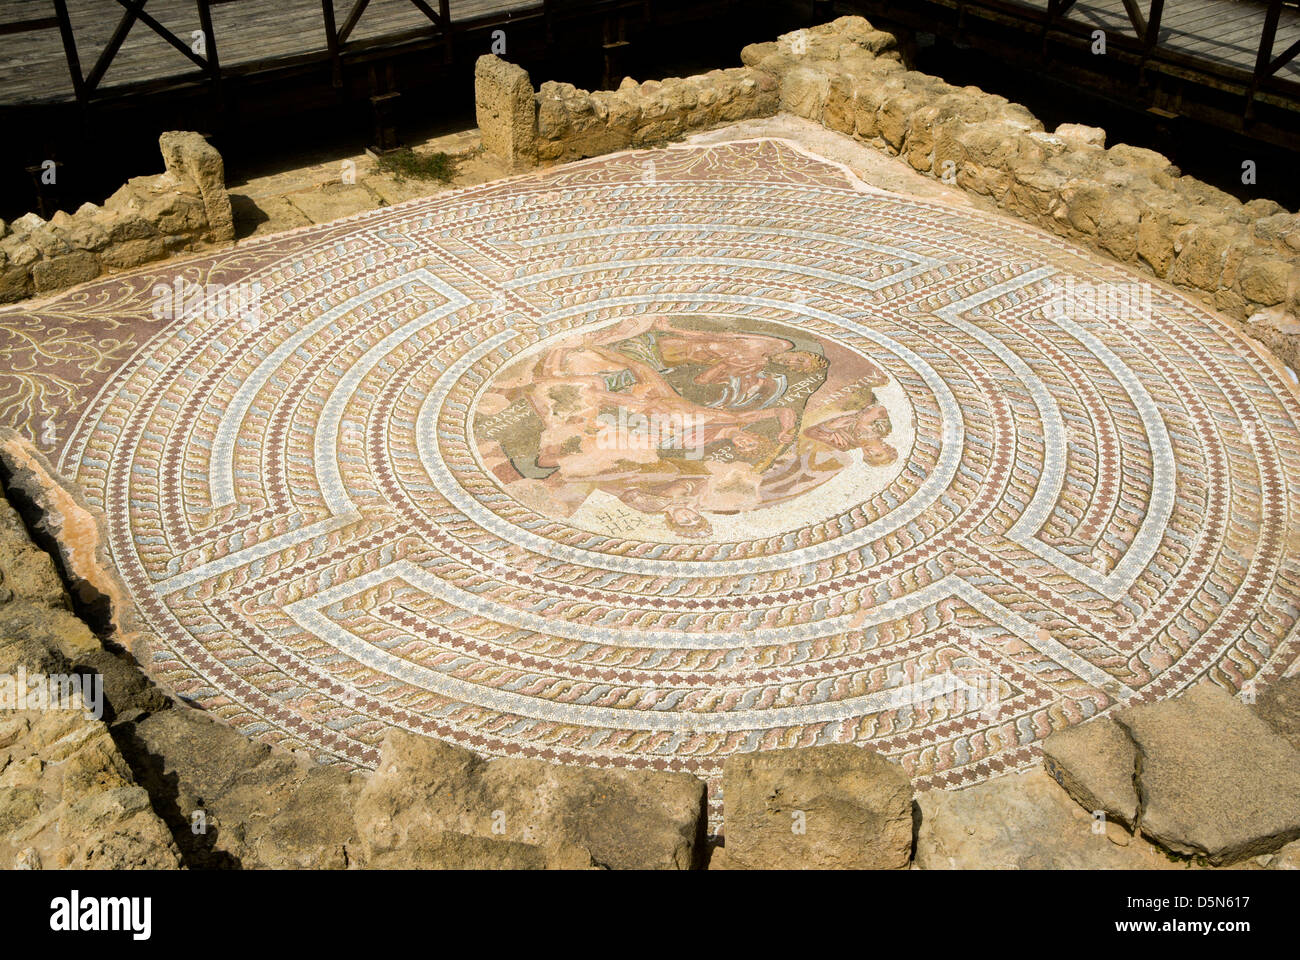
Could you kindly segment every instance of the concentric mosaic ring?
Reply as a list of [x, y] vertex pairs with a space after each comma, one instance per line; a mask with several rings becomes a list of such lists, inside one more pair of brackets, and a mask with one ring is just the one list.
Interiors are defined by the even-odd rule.
[[374, 764], [382, 732], [395, 725], [499, 755], [716, 774], [734, 752], [831, 742], [862, 742], [900, 761], [921, 785], [962, 786], [1030, 762], [1045, 735], [1125, 701], [1168, 697], [1204, 676], [1231, 688], [1281, 675], [1296, 663], [1297, 527], [1291, 504], [1300, 481], [1300, 409], [1286, 379], [1222, 320], [1026, 226], [864, 188], [841, 169], [774, 140], [607, 158], [376, 212], [242, 250], [237, 276], [258, 292], [256, 312], [201, 313], [167, 323], [104, 383], [60, 463], [107, 514], [113, 557], [160, 642], [148, 669], [239, 727], [349, 763]]

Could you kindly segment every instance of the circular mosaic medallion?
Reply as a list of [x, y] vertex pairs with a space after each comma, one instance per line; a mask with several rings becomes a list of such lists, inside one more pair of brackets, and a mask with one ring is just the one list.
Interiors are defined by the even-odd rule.
[[914, 440], [911, 408], [902, 386], [869, 358], [827, 337], [810, 336], [795, 325], [770, 324], [740, 316], [650, 316], [619, 323], [596, 324], [538, 344], [493, 377], [473, 408], [474, 440], [481, 465], [515, 501], [542, 515], [596, 534], [665, 542], [767, 538], [825, 520], [883, 490], [903, 469]]
[[902, 763], [921, 786], [960, 786], [1029, 763], [1044, 736], [1126, 701], [1165, 698], [1204, 676], [1231, 688], [1283, 674], [1296, 662], [1297, 565], [1294, 490], [1300, 487], [1300, 411], [1286, 381], [1229, 326], [1180, 298], [1038, 232], [1000, 219], [864, 189], [839, 169], [775, 140], [658, 152], [649, 182], [635, 153], [424, 200], [246, 247], [211, 271], [256, 291], [256, 309], [202, 310], [169, 322], [105, 383], [61, 461], [108, 516], [113, 557], [160, 641], [148, 669], [209, 709], [263, 737], [357, 764], [374, 764], [383, 732], [394, 725], [498, 755], [690, 771], [712, 780], [734, 752], [834, 742], [866, 744]]

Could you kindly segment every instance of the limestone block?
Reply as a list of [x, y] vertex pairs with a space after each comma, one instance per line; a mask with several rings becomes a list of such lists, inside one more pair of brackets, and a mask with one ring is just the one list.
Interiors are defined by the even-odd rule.
[[829, 78], [825, 72], [808, 67], [801, 66], [788, 71], [780, 80], [780, 108], [784, 111], [817, 122], [821, 122], [830, 84]]
[[1176, 256], [1169, 274], [1170, 281], [1180, 285], [1193, 287], [1208, 291], [1218, 290], [1227, 263], [1229, 246], [1245, 232], [1239, 228], [1235, 229], [1226, 225], [1202, 225], [1191, 225], [1176, 235], [1174, 244]]
[[1172, 862], [1157, 848], [1133, 837], [1116, 824], [1104, 833], [1096, 832], [1091, 814], [1068, 797], [1044, 770], [1036, 769], [993, 779], [959, 791], [933, 790], [917, 796], [922, 815], [916, 843], [915, 864], [923, 869], [1185, 869]]
[[56, 290], [94, 279], [101, 271], [99, 262], [95, 255], [87, 251], [80, 250], [39, 262], [32, 267], [33, 281], [37, 294]]
[[1248, 302], [1259, 307], [1267, 307], [1282, 303], [1286, 299], [1289, 279], [1296, 265], [1293, 259], [1268, 252], [1252, 250], [1244, 259], [1237, 271], [1236, 288]]
[[1137, 760], [1137, 748], [1125, 730], [1111, 718], [1102, 717], [1052, 733], [1043, 743], [1045, 769], [1087, 812], [1103, 811], [1108, 819], [1120, 823], [1131, 831], [1137, 822], [1140, 802], [1134, 783]]
[[100, 258], [104, 265], [116, 269], [132, 268], [146, 263], [161, 259], [167, 255], [168, 250], [164, 237], [154, 236], [125, 241], [107, 246], [100, 251]]
[[687, 774], [625, 769], [596, 769], [556, 765], [529, 759], [504, 758], [485, 760], [462, 748], [393, 729], [384, 740], [379, 767], [363, 788], [356, 811], [359, 832], [371, 858], [396, 856], [394, 851], [409, 849], [432, 831], [448, 831], [535, 845], [572, 845], [586, 850], [597, 865], [635, 869], [689, 869], [702, 854], [705, 783]]
[[28, 242], [35, 247], [42, 257], [48, 259], [64, 255], [72, 252], [72, 246], [64, 237], [67, 231], [63, 231], [64, 236], [55, 231], [53, 223], [32, 230], [28, 237]]
[[1143, 802], [1140, 826], [1142, 833], [1161, 845], [1184, 854], [1205, 856], [1214, 864], [1226, 864], [1275, 851], [1300, 836], [1300, 753], [1226, 690], [1205, 681], [1177, 698], [1118, 711], [1116, 721], [1127, 730], [1139, 753], [1138, 779]]
[[489, 53], [478, 58], [475, 69], [475, 99], [476, 117], [485, 149], [505, 161], [511, 169], [527, 167], [536, 162], [539, 119], [531, 81], [526, 70]]
[[730, 867], [769, 869], [810, 869], [823, 868], [868, 869], [906, 868], [912, 852], [912, 785], [902, 767], [867, 749], [847, 743], [817, 747], [757, 752], [732, 756], [725, 762], [723, 782], [727, 859]]
[[1179, 177], [1179, 170], [1166, 157], [1155, 151], [1126, 144], [1117, 144], [1107, 149], [1106, 154], [1112, 164], [1127, 166], [1148, 172], [1162, 174], [1173, 177]]
[[1054, 130], [1054, 135], [1073, 144], [1099, 147], [1104, 148], [1106, 141], [1106, 131], [1101, 128], [1072, 123], [1062, 123]]
[[856, 77], [846, 74], [834, 74], [829, 79], [823, 111], [823, 123], [828, 129], [851, 135], [854, 131], [856, 120], [856, 105], [859, 82]]
[[[14, 302], [30, 296], [32, 289], [32, 284], [30, 272], [26, 267], [5, 265], [0, 268], [0, 303]], [[0, 252], [0, 258], [4, 254]]]
[[159, 141], [167, 173], [178, 178], [183, 178], [196, 185], [205, 210], [209, 238], [215, 241], [228, 241], [234, 238], [233, 218], [230, 200], [225, 186], [224, 163], [220, 153], [198, 133], [186, 131], [171, 131], [161, 134]]
[[1136, 238], [1136, 253], [1141, 260], [1147, 263], [1156, 276], [1165, 277], [1175, 254], [1175, 229], [1168, 212], [1148, 208], [1141, 211]]
[[38, 215], [34, 213], [27, 213], [13, 220], [9, 225], [9, 231], [13, 236], [25, 237], [35, 230], [45, 225], [45, 221]]

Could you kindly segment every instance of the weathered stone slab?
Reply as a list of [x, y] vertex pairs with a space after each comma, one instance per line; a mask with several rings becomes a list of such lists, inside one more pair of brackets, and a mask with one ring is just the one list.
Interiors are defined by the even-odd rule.
[[1273, 852], [1300, 836], [1300, 753], [1239, 701], [1218, 686], [1204, 682], [1177, 698], [1118, 711], [1116, 719], [1128, 732], [1139, 750], [1138, 781], [1143, 803], [1140, 825], [1141, 832], [1168, 849], [1188, 855], [1203, 855], [1217, 865]]
[[[169, 830], [153, 809], [149, 795], [134, 780], [132, 772], [103, 723], [89, 711], [78, 709], [0, 710], [0, 868], [162, 869], [179, 867], [179, 857]], [[35, 672], [46, 678], [67, 673], [70, 665], [52, 650], [39, 654], [40, 642], [0, 640], [0, 671], [10, 675], [18, 665], [31, 672], [24, 678], [30, 687]]]
[[846, 743], [809, 748], [752, 753], [728, 758], [724, 768], [723, 786], [727, 861], [730, 868], [786, 869], [793, 868], [893, 869], [906, 867], [912, 854], [912, 783], [900, 766], [869, 750]]
[[[162, 813], [180, 840], [187, 861], [191, 866], [287, 869], [344, 869], [363, 860], [353, 810], [363, 777], [341, 767], [315, 765], [305, 758], [254, 741], [197, 710], [175, 705], [123, 726], [120, 733], [143, 784], [154, 797], [167, 799]], [[196, 816], [203, 830], [193, 831]]]
[[32, 267], [32, 277], [36, 292], [41, 293], [57, 290], [94, 279], [100, 272], [99, 262], [95, 255], [86, 251], [79, 250], [39, 261]]
[[1053, 733], [1043, 744], [1045, 769], [1086, 811], [1104, 811], [1108, 820], [1116, 821], [1131, 831], [1137, 820], [1140, 802], [1134, 783], [1137, 749], [1125, 730], [1112, 719], [1103, 717]]
[[1067, 796], [1044, 770], [1037, 769], [995, 779], [958, 791], [933, 790], [917, 796], [922, 815], [916, 843], [915, 866], [924, 869], [1164, 869], [1178, 866], [1152, 845], [1132, 837], [1115, 823], [1096, 833], [1091, 815]]
[[608, 770], [555, 765], [533, 760], [508, 758], [485, 760], [462, 748], [399, 731], [390, 731], [385, 739], [379, 767], [363, 789], [356, 805], [359, 831], [373, 861], [418, 843], [421, 836], [441, 830], [544, 846], [550, 844], [571, 844], [587, 850], [595, 864], [612, 868], [687, 869], [695, 866], [703, 844], [705, 783], [687, 774], [629, 770]]

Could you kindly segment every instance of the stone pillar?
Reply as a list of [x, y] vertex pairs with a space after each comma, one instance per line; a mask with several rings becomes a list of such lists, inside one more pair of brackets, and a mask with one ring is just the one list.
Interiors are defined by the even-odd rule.
[[475, 91], [476, 117], [485, 150], [506, 161], [512, 171], [536, 165], [537, 114], [533, 87], [526, 71], [491, 54], [478, 57], [475, 72]]
[[198, 133], [186, 131], [171, 131], [161, 134], [159, 142], [166, 171], [183, 184], [188, 183], [195, 186], [203, 201], [210, 239], [219, 242], [234, 239], [233, 217], [230, 199], [225, 187], [224, 164], [220, 153]]

